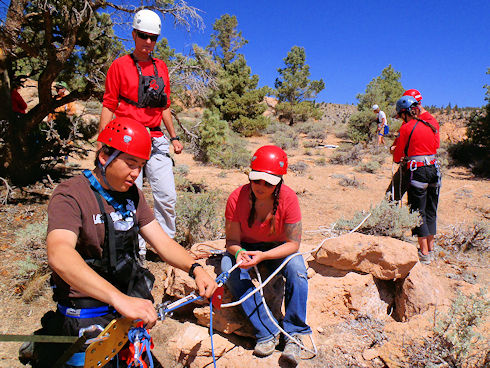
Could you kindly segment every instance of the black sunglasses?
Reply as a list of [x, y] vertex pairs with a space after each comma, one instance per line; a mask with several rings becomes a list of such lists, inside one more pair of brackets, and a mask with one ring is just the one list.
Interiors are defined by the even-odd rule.
[[158, 39], [158, 35], [152, 35], [141, 32], [136, 30], [137, 37], [144, 40], [150, 39], [153, 43], [154, 42]]
[[263, 181], [265, 184], [265, 186], [271, 188], [269, 187], [273, 187], [276, 185], [272, 184], [271, 184], [264, 180], [260, 179], [256, 180], [251, 180], [251, 182], [257, 185], [261, 183]]

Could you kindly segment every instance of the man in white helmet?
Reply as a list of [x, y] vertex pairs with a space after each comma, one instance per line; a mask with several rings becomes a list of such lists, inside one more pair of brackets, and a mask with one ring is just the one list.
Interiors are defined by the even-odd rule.
[[[136, 46], [132, 54], [120, 57], [113, 62], [107, 73], [102, 111], [100, 119], [99, 132], [112, 120], [114, 116], [131, 118], [141, 123], [149, 129], [152, 139], [152, 154], [145, 167], [145, 173], [153, 191], [155, 216], [164, 230], [172, 239], [175, 235], [175, 213], [176, 193], [172, 166], [173, 162], [169, 155], [169, 147], [171, 143], [176, 154], [181, 153], [183, 148], [175, 131], [170, 110], [170, 89], [167, 65], [161, 60], [152, 58], [151, 55], [161, 31], [161, 22], [158, 14], [148, 9], [142, 9], [134, 15], [132, 36]], [[146, 251], [145, 242], [140, 238], [140, 253], [143, 258]], [[164, 134], [161, 128], [162, 119], [169, 135], [168, 139]], [[142, 172], [137, 181], [138, 187], [142, 187], [143, 177]]]
[[384, 139], [384, 135], [388, 134], [389, 129], [387, 121], [386, 115], [380, 108], [377, 104], [376, 104], [372, 106], [372, 110], [377, 114], [377, 118], [378, 122], [377, 127], [378, 145], [385, 145]]

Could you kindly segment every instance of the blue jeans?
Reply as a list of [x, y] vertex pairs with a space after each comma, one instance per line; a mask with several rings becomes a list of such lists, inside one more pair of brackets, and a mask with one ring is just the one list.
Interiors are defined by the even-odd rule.
[[[282, 328], [290, 335], [297, 334], [306, 334], [311, 333], [311, 328], [305, 323], [306, 317], [308, 288], [307, 273], [303, 257], [300, 255], [294, 257], [282, 268], [280, 272], [285, 279], [285, 315]], [[270, 319], [265, 310], [260, 292], [256, 292], [254, 295], [241, 304], [243, 310], [256, 330], [256, 336], [257, 342], [261, 342], [271, 340], [275, 336], [279, 334], [279, 330]], [[232, 272], [228, 281], [227, 285], [235, 299], [238, 300], [256, 288], [248, 276], [242, 273], [239, 267]], [[221, 263], [222, 272], [226, 272], [236, 263], [233, 255], [226, 253], [223, 257]], [[271, 273], [277, 269], [284, 259], [276, 259], [262, 262], [261, 264]], [[253, 249], [247, 244], [247, 250], [268, 250], [259, 244]]]

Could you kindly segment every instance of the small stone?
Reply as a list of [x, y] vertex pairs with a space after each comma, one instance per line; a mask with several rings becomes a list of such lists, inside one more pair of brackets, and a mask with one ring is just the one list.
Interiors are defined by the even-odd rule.
[[362, 357], [366, 360], [369, 361], [379, 356], [379, 352], [374, 348], [367, 348], [369, 349], [365, 349], [362, 353]]
[[323, 334], [324, 333], [324, 329], [322, 327], [318, 327], [317, 330], [318, 333]]

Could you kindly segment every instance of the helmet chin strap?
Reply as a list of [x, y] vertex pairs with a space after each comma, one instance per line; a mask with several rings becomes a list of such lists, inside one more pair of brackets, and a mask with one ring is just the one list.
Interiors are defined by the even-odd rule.
[[98, 165], [101, 170], [101, 172], [102, 178], [104, 182], [108, 187], [109, 189], [113, 191], [115, 190], [108, 182], [106, 178], [106, 169], [109, 165], [121, 152], [122, 151], [116, 150], [108, 157], [108, 158], [105, 164], [103, 166], [99, 161]]

